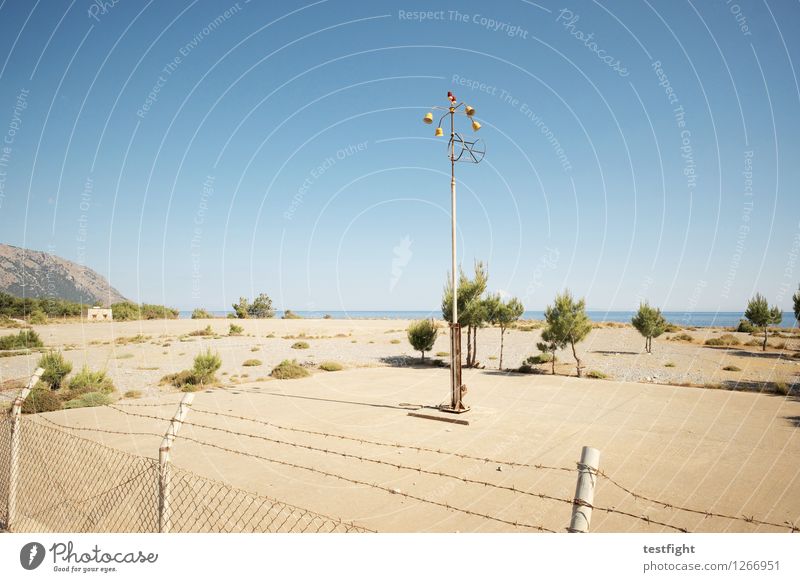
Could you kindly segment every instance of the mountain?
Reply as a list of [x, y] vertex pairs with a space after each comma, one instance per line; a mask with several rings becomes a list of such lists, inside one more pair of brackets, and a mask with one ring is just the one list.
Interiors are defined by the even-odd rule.
[[24, 249], [10, 245], [0, 244], [0, 290], [18, 297], [47, 298], [61, 299], [88, 304], [108, 305], [126, 300], [105, 278], [89, 268], [57, 256], [42, 252]]

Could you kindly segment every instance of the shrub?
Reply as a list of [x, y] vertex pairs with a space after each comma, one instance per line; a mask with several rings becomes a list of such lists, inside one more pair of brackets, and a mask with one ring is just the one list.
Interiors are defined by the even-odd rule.
[[185, 370], [174, 373], [163, 376], [160, 382], [162, 384], [169, 384], [181, 389], [186, 385], [195, 383], [193, 374], [191, 370]]
[[38, 362], [37, 366], [43, 368], [44, 372], [41, 377], [42, 381], [48, 385], [53, 390], [59, 389], [63, 380], [72, 371], [72, 364], [66, 360], [60, 352], [51, 351], [41, 357]]
[[243, 327], [233, 323], [232, 322], [229, 326], [229, 335], [232, 336], [236, 336], [240, 335], [244, 332], [244, 328]]
[[329, 314], [325, 314], [323, 317], [323, 319], [332, 319], [332, 316]]
[[334, 361], [326, 361], [319, 364], [319, 368], [325, 371], [332, 372], [337, 371], [341, 371], [343, 368], [342, 364]]
[[664, 331], [669, 333], [673, 333], [679, 331], [680, 329], [681, 328], [676, 325], [668, 322], [665, 327]]
[[109, 394], [113, 392], [115, 388], [111, 379], [107, 377], [105, 371], [92, 371], [85, 364], [80, 371], [70, 379], [67, 386], [69, 391], [68, 397], [73, 398], [91, 392], [100, 392], [104, 394]]
[[37, 347], [43, 347], [43, 344], [38, 334], [33, 329], [23, 329], [15, 335], [9, 335], [0, 337], [0, 349], [4, 350]]
[[447, 357], [451, 354], [449, 352], [441, 351], [435, 353], [435, 355], [438, 357]]
[[693, 337], [690, 335], [686, 333], [682, 333], [671, 337], [670, 340], [678, 341], [693, 342]]
[[390, 344], [399, 344], [402, 342], [399, 339], [395, 338], [389, 341]]
[[42, 311], [38, 310], [30, 314], [29, 321], [31, 324], [40, 325], [48, 323], [48, 316]]
[[253, 367], [260, 366], [262, 365], [262, 361], [257, 359], [249, 359], [245, 361], [244, 361], [242, 365], [246, 367]]
[[542, 352], [544, 353], [537, 354], [533, 356], [528, 357], [524, 362], [530, 365], [539, 365], [552, 362], [556, 357], [550, 352]]
[[304, 341], [299, 341], [292, 344], [291, 348], [294, 349], [307, 349], [310, 347], [308, 343]]
[[58, 395], [46, 387], [35, 387], [23, 403], [22, 412], [28, 414], [32, 414], [57, 410], [62, 409], [62, 402]]
[[112, 401], [108, 395], [102, 392], [96, 391], [98, 392], [90, 392], [83, 394], [76, 398], [71, 399], [64, 403], [64, 408], [69, 409], [88, 407], [104, 406], [110, 404]]
[[742, 369], [734, 365], [727, 365], [722, 368], [725, 371], [740, 372], [741, 370]]
[[286, 309], [282, 317], [282, 319], [302, 319], [302, 317], [289, 309]]
[[214, 332], [210, 325], [207, 325], [205, 328], [198, 330], [193, 331], [188, 333], [189, 336], [210, 336], [214, 335]]
[[[424, 363], [424, 353], [431, 350], [435, 342], [437, 335], [437, 327], [433, 319], [426, 319], [413, 322], [408, 326], [407, 333], [408, 341], [415, 350], [421, 352], [421, 358]], [[400, 343], [400, 340], [392, 340], [392, 343]]]
[[717, 338], [711, 338], [705, 341], [705, 345], [714, 346], [733, 346], [740, 345], [740, 340], [731, 334], [724, 334]]
[[790, 390], [789, 386], [784, 382], [775, 382], [773, 386], [775, 392], [785, 396], [789, 394]]
[[675, 363], [671, 362], [668, 362], [664, 364], [664, 367], [672, 368], [676, 367]]
[[596, 379], [607, 379], [608, 377], [607, 375], [599, 371], [595, 370], [590, 370], [586, 375], [586, 377]]
[[213, 315], [205, 309], [201, 308], [197, 308], [193, 310], [191, 315], [191, 319], [212, 319]]
[[206, 384], [215, 381], [215, 372], [218, 371], [222, 364], [220, 356], [209, 349], [204, 352], [197, 355], [194, 360], [194, 364], [191, 371], [196, 384]]
[[137, 390], [129, 390], [124, 393], [124, 397], [127, 398], [136, 399], [141, 398], [142, 394], [142, 392]]
[[297, 363], [296, 360], [284, 360], [273, 369], [270, 375], [274, 378], [279, 379], [294, 379], [306, 377], [310, 375], [308, 371]]
[[178, 310], [161, 305], [145, 304], [140, 305], [130, 302], [122, 302], [111, 305], [113, 319], [118, 321], [144, 319], [173, 319], [177, 318], [179, 314]]
[[746, 319], [740, 319], [739, 323], [736, 329], [737, 332], [747, 333], [751, 333], [755, 331], [755, 328], [751, 322]]

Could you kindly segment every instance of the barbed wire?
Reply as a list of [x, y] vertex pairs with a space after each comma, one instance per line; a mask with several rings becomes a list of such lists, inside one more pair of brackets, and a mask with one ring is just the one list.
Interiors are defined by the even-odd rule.
[[781, 524], [758, 519], [753, 516], [749, 517], [745, 516], [735, 516], [716, 512], [685, 507], [655, 499], [635, 492], [619, 483], [602, 470], [598, 470], [597, 473], [612, 484], [634, 498], [656, 504], [668, 509], [690, 513], [698, 515], [702, 515], [707, 518], [712, 517], [745, 522], [760, 525], [782, 528], [788, 527], [792, 533], [800, 531], [800, 527], [788, 521]]
[[163, 438], [163, 434], [145, 432], [129, 431], [120, 431], [109, 429], [104, 429], [92, 427], [83, 427], [64, 425], [53, 421], [47, 417], [41, 415], [39, 419], [60, 429], [85, 431], [109, 434], [143, 436], [153, 436]]

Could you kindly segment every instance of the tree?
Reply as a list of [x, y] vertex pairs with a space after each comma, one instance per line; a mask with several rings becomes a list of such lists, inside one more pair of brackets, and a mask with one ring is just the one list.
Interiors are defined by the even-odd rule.
[[408, 340], [414, 349], [421, 352], [421, 359], [424, 363], [424, 353], [432, 349], [437, 336], [437, 327], [435, 323], [432, 319], [426, 319], [413, 322], [409, 325], [407, 332]]
[[773, 306], [771, 309], [768, 305], [767, 299], [759, 293], [755, 293], [757, 294], [749, 301], [744, 314], [745, 318], [751, 322], [756, 327], [764, 329], [764, 338], [761, 350], [766, 351], [768, 336], [768, 328], [770, 324], [778, 325], [782, 320], [782, 314], [778, 306]]
[[492, 325], [496, 325], [500, 327], [501, 335], [501, 339], [499, 363], [499, 369], [503, 370], [503, 361], [504, 335], [508, 327], [520, 318], [524, 312], [524, 305], [516, 298], [512, 298], [505, 302], [498, 293], [488, 297], [484, 302], [487, 314], [487, 319]]
[[[475, 275], [473, 279], [468, 279], [462, 270], [460, 271], [458, 293], [458, 323], [467, 331], [467, 367], [475, 366], [477, 347], [477, 329], [485, 324], [487, 317], [487, 309], [482, 296], [486, 289], [488, 278], [483, 262], [475, 261]], [[442, 314], [445, 321], [452, 322], [452, 311], [453, 295], [451, 283], [448, 278], [445, 288], [442, 301]]]
[[272, 306], [272, 299], [266, 294], [261, 292], [253, 301], [248, 310], [249, 316], [253, 318], [271, 318], [275, 316]]
[[633, 317], [631, 321], [634, 327], [646, 340], [645, 349], [648, 353], [652, 353], [652, 338], [658, 337], [665, 332], [668, 325], [659, 308], [652, 308], [647, 301], [641, 303], [637, 312]]
[[582, 377], [582, 364], [577, 355], [575, 344], [583, 340], [591, 330], [591, 323], [585, 311], [585, 299], [575, 301], [568, 289], [562, 294], [556, 295], [553, 307], [548, 305], [545, 311], [546, 327], [543, 333], [543, 337], [547, 336], [548, 340], [558, 345], [570, 345], [576, 362], [577, 376]]
[[193, 310], [191, 315], [191, 319], [207, 319], [214, 318], [212, 314], [203, 308], [197, 308]]
[[800, 325], [800, 285], [798, 290], [793, 296], [793, 307], [795, 319], [798, 325]]
[[237, 303], [232, 304], [236, 317], [242, 319], [249, 317], [249, 308], [250, 308], [248, 299], [245, 297], [241, 297]]

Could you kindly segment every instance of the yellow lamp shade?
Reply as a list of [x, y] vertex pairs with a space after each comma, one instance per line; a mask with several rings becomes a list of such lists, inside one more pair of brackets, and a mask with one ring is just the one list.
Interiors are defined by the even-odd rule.
[[433, 120], [433, 116], [430, 112], [426, 114], [423, 119], [423, 122], [427, 124], [431, 124]]
[[435, 136], [438, 137], [443, 136], [443, 131], [441, 127], [437, 127], [435, 131]]
[[470, 117], [472, 117], [475, 113], [475, 109], [469, 106], [466, 106], [465, 111], [466, 115]]
[[475, 120], [473, 118], [472, 123], [472, 127], [473, 131], [477, 131], [481, 128], [481, 124]]

